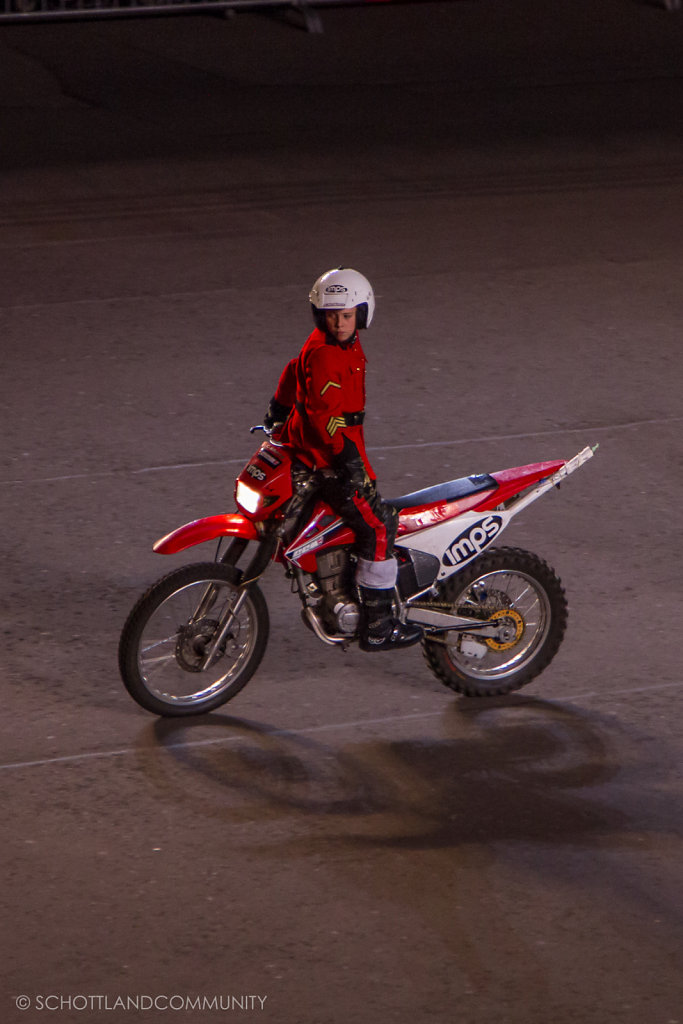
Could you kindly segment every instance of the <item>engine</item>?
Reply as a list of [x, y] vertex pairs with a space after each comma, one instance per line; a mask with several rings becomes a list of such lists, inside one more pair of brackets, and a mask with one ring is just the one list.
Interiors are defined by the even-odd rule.
[[348, 549], [338, 548], [321, 553], [317, 559], [317, 574], [322, 596], [320, 609], [326, 628], [331, 632], [337, 632], [351, 636], [355, 634], [358, 628], [360, 615], [359, 607], [354, 598], [353, 567]]

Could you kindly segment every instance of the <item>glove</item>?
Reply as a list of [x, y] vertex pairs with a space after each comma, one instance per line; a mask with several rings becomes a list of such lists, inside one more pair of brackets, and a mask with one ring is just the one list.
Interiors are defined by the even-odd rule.
[[349, 438], [345, 438], [343, 451], [335, 457], [333, 465], [341, 484], [349, 494], [363, 494], [372, 486], [373, 482], [368, 473], [363, 460], [356, 446]]
[[267, 411], [263, 418], [263, 424], [266, 429], [271, 432], [278, 428], [282, 427], [292, 409], [280, 403], [273, 397], [271, 400]]

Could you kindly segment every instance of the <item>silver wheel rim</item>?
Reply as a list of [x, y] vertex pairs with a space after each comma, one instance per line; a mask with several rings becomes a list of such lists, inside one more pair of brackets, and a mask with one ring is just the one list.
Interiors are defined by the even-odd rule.
[[[507, 607], [520, 615], [524, 623], [523, 633], [513, 645], [503, 650], [493, 650], [475, 633], [458, 635], [454, 642], [447, 645], [448, 656], [455, 667], [469, 677], [484, 681], [504, 678], [518, 671], [534, 657], [547, 638], [551, 622], [551, 607], [547, 593], [539, 582], [527, 574], [514, 570], [498, 570], [479, 577], [463, 590], [454, 603], [459, 614], [472, 614], [472, 606], [481, 605], [480, 593], [494, 594], [489, 612]], [[471, 652], [475, 650], [484, 656], [478, 657]]]
[[[194, 581], [170, 594], [152, 613], [144, 627], [138, 648], [138, 668], [141, 680], [150, 695], [166, 704], [178, 706], [190, 706], [209, 701], [230, 687], [241, 674], [256, 644], [258, 624], [254, 605], [248, 595], [236, 614], [221, 656], [204, 671], [192, 671], [188, 666], [199, 663], [203, 647], [210, 634], [211, 628], [229, 603], [234, 605], [238, 592], [237, 588], [225, 581], [212, 579]], [[209, 613], [193, 627], [188, 626], [208, 588], [215, 588], [216, 598]]]

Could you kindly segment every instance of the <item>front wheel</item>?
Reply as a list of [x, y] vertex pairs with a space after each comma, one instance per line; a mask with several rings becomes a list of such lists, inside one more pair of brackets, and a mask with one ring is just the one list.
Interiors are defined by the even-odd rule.
[[468, 633], [452, 631], [423, 640], [424, 654], [431, 669], [444, 685], [457, 692], [475, 697], [507, 694], [527, 684], [546, 668], [559, 649], [567, 624], [567, 602], [560, 580], [548, 564], [534, 554], [515, 548], [499, 548], [488, 550], [463, 570], [444, 581], [434, 601], [439, 608], [454, 614], [480, 619], [496, 626], [486, 636], [476, 630]]
[[261, 661], [268, 640], [269, 618], [265, 599], [257, 586], [239, 587], [239, 572], [231, 566], [216, 563], [200, 563], [181, 568], [162, 578], [143, 595], [132, 610], [123, 629], [119, 646], [119, 666], [123, 681], [130, 695], [146, 710], [163, 716], [184, 716], [205, 713], [229, 701], [246, 685]]

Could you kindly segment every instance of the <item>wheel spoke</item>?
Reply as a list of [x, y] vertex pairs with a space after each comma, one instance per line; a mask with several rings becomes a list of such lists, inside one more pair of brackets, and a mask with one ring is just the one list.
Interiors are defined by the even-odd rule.
[[[521, 593], [511, 600], [511, 607], [517, 607], [521, 603], [523, 599], [527, 594], [532, 592], [532, 588], [528, 585], [523, 589]], [[532, 600], [538, 600], [537, 595], [534, 594]], [[509, 585], [508, 587], [508, 596], [509, 594]]]
[[[139, 658], [140, 672], [151, 692], [180, 703], [192, 703], [203, 699], [230, 684], [242, 662], [249, 652], [249, 629], [245, 630], [246, 640], [242, 645], [234, 641], [225, 645], [225, 650], [212, 665], [201, 671], [205, 651], [209, 645], [222, 612], [235, 595], [235, 588], [206, 581], [198, 581], [168, 596], [150, 619], [145, 630]], [[163, 658], [148, 658], [148, 652], [168, 643], [173, 643], [174, 650]], [[184, 616], [185, 624], [170, 637], [163, 627], [163, 621], [180, 622]], [[211, 598], [211, 619], [196, 617], [207, 607], [209, 594]], [[251, 614], [245, 601], [244, 619], [246, 623]], [[158, 676], [162, 664], [164, 668], [163, 679]], [[236, 621], [238, 627], [242, 622], [239, 612]], [[157, 638], [160, 628], [163, 635]]]
[[515, 549], [502, 548], [489, 551], [460, 574], [456, 574], [443, 584], [437, 599], [442, 610], [445, 601], [455, 615], [473, 616], [494, 626], [485, 637], [475, 631], [469, 634], [451, 631], [445, 639], [425, 640], [425, 654], [430, 665], [440, 679], [451, 688], [472, 695], [504, 693], [525, 684], [547, 664], [559, 646], [566, 623], [566, 601], [560, 582], [549, 567], [535, 555]]
[[148, 651], [153, 650], [167, 643], [171, 643], [175, 644], [177, 637], [177, 633], [173, 635], [156, 641], [150, 644], [146, 647], [140, 650], [141, 655], [146, 655]]
[[235, 569], [210, 563], [206, 565], [189, 566], [171, 574], [150, 590], [132, 612], [121, 639], [120, 666], [127, 688], [143, 707], [161, 714], [192, 714], [225, 702], [243, 687], [260, 660], [267, 640], [268, 618], [264, 600], [258, 588], [241, 589]]

